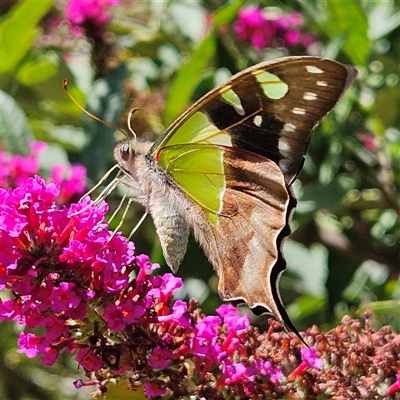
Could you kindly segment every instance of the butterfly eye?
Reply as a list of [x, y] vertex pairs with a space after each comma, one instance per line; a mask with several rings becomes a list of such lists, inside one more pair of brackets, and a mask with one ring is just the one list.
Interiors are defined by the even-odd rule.
[[122, 145], [120, 149], [120, 157], [125, 161], [127, 161], [129, 159], [130, 151], [130, 145], [127, 143], [126, 143]]

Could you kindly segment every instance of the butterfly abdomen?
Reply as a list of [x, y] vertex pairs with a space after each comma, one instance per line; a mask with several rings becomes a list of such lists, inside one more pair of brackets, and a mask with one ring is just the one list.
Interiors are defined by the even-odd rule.
[[152, 207], [151, 212], [163, 252], [164, 257], [166, 262], [173, 272], [176, 273], [186, 252], [189, 233], [189, 227], [186, 221], [177, 213], [172, 210], [169, 212], [164, 209], [160, 210], [159, 205]]
[[[165, 260], [168, 265], [175, 274], [177, 272], [185, 254], [190, 230], [188, 220], [182, 216], [186, 214], [181, 210], [186, 202], [185, 199], [181, 198], [181, 194], [171, 182], [168, 172], [159, 168], [151, 157], [146, 154], [145, 159], [146, 168], [142, 168], [143, 174], [138, 177], [148, 195], [148, 207], [153, 219], [157, 234], [159, 238]], [[186, 205], [186, 210], [190, 206]]]

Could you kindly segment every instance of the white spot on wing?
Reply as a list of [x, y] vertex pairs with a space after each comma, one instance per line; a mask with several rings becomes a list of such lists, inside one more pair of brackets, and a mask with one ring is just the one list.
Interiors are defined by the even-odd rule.
[[257, 125], [255, 126], [260, 127], [262, 123], [262, 117], [260, 115], [256, 115], [253, 120], [254, 125]]
[[288, 143], [284, 138], [280, 138], [279, 141], [279, 151], [281, 155], [285, 157], [289, 156], [289, 152], [290, 148]]
[[307, 65], [306, 68], [309, 73], [313, 73], [317, 74], [324, 73], [322, 72], [324, 71], [319, 68], [312, 65]]
[[292, 110], [293, 113], [296, 114], [301, 115], [305, 115], [305, 113], [306, 113], [304, 109], [298, 107], [294, 107]]
[[285, 123], [283, 127], [283, 130], [287, 132], [294, 132], [294, 131], [296, 127], [294, 124], [290, 123]]
[[290, 160], [285, 158], [279, 161], [279, 166], [283, 173], [287, 172], [290, 166]]
[[320, 86], [325, 87], [329, 85], [324, 81], [317, 81], [317, 85]]
[[310, 92], [305, 92], [303, 96], [303, 99], [308, 100], [316, 100], [318, 96], [317, 95], [316, 93]]

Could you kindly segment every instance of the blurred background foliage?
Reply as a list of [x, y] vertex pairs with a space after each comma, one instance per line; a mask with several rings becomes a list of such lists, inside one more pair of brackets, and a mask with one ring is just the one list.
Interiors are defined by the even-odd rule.
[[[289, 314], [300, 331], [316, 323], [328, 330], [347, 313], [361, 318], [366, 308], [373, 310], [377, 328], [387, 323], [400, 330], [400, 195], [400, 4], [398, 0], [378, 1], [255, 1], [251, 2], [218, 0], [172, 1], [23, 1], [3, 0], [0, 6], [1, 21], [0, 28], [1, 149], [10, 154], [27, 155], [33, 139], [50, 144], [41, 158], [43, 175], [55, 164], [81, 163], [87, 167], [88, 187], [93, 186], [114, 163], [112, 149], [120, 133], [82, 113], [61, 88], [63, 80], [68, 79], [70, 92], [87, 110], [103, 120], [126, 129], [129, 108], [139, 107], [131, 122], [139, 138], [154, 140], [191, 103], [236, 72], [261, 61], [288, 55], [319, 55], [357, 66], [360, 76], [334, 110], [314, 132], [304, 169], [295, 185], [299, 202], [292, 224], [292, 233], [284, 248], [288, 268], [281, 280], [281, 294]], [[73, 390], [71, 377], [80, 377], [75, 364], [67, 357], [56, 367], [44, 368], [16, 352], [18, 327], [2, 324], [0, 345], [1, 399], [88, 398], [88, 392]], [[220, 302], [217, 292], [217, 279], [198, 245], [192, 239], [179, 274], [186, 279], [181, 296], [197, 298], [205, 312], [212, 314]], [[152, 222], [149, 217], [133, 237], [138, 253], [146, 253], [166, 268]], [[143, 208], [133, 205], [121, 229], [127, 235], [141, 217]], [[107, 198], [113, 210], [121, 198], [118, 190]], [[253, 322], [262, 327], [265, 319], [254, 318]], [[118, 218], [112, 221], [112, 227], [117, 226]]]

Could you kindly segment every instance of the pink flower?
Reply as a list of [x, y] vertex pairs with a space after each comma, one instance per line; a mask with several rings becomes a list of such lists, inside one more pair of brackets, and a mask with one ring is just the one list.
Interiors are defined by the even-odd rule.
[[[213, 363], [220, 363], [220, 359], [227, 354], [222, 352], [221, 346], [213, 342], [212, 343], [208, 343], [196, 337], [194, 337], [191, 344], [191, 350], [193, 354], [197, 356], [206, 358], [208, 362]], [[218, 339], [218, 336], [215, 337]]]
[[[105, 203], [96, 206], [87, 197], [80, 203], [67, 207], [59, 208], [54, 201], [61, 189], [55, 184], [46, 185], [42, 179], [36, 176], [27, 180], [24, 186], [14, 189], [0, 189], [0, 257], [2, 264], [0, 279], [0, 287], [9, 289], [15, 298], [0, 302], [0, 319], [18, 320], [21, 324], [26, 323], [28, 328], [45, 327], [44, 337], [21, 336], [21, 349], [29, 355], [41, 354], [43, 363], [50, 364], [54, 363], [59, 353], [58, 345], [69, 346], [68, 339], [74, 335], [74, 324], [84, 320], [88, 312], [87, 300], [94, 302], [106, 293], [113, 293], [101, 282], [112, 277], [122, 292], [129, 286], [128, 277], [133, 269], [134, 245], [119, 235], [108, 232], [104, 216], [108, 209]], [[120, 303], [120, 313], [123, 326], [134, 321], [144, 313], [144, 306], [133, 302], [129, 297]], [[98, 265], [100, 261], [104, 261], [99, 270]]]
[[39, 155], [48, 148], [48, 144], [44, 142], [38, 141], [32, 141], [30, 144], [30, 146], [31, 154], [37, 157]]
[[146, 397], [151, 398], [164, 395], [166, 392], [166, 390], [160, 386], [157, 382], [148, 382], [144, 383], [144, 390]]
[[65, 204], [75, 197], [82, 195], [86, 189], [86, 168], [81, 165], [73, 165], [69, 168], [64, 165], [54, 165], [51, 170], [50, 176], [52, 181], [59, 184], [61, 188], [61, 192], [58, 200], [61, 204]]
[[45, 339], [49, 342], [56, 341], [63, 336], [66, 337], [68, 336], [68, 329], [66, 325], [64, 320], [59, 318], [53, 314], [40, 320], [37, 324], [46, 328]]
[[49, 299], [52, 304], [51, 307], [55, 312], [59, 312], [66, 311], [72, 308], [77, 308], [80, 303], [81, 303], [82, 299], [75, 291], [75, 284], [72, 282], [60, 282], [59, 286], [53, 288], [51, 293]]
[[173, 322], [179, 326], [183, 328], [188, 327], [190, 324], [190, 317], [188, 314], [187, 304], [181, 300], [177, 300], [174, 304], [173, 306], [173, 310], [172, 314], [163, 316], [158, 316], [158, 321], [164, 323]]
[[111, 293], [120, 291], [123, 288], [127, 286], [127, 284], [129, 277], [125, 275], [122, 275], [111, 270], [108, 269], [103, 271], [102, 276], [103, 274], [103, 280], [104, 288], [106, 291]]
[[38, 344], [38, 348], [39, 352], [41, 355], [41, 363], [47, 365], [54, 365], [58, 359], [59, 353], [58, 349], [54, 346], [53, 346], [45, 340], [43, 340]]
[[165, 299], [170, 297], [173, 292], [183, 286], [182, 278], [176, 277], [172, 273], [167, 273], [162, 276], [156, 277], [153, 283], [153, 289], [149, 291], [148, 295], [151, 296], [157, 297], [161, 303], [166, 300]]
[[32, 176], [38, 172], [39, 168], [39, 163], [37, 159], [32, 155], [28, 156], [15, 155], [10, 159], [9, 164], [10, 172], [11, 176], [15, 179], [15, 185], [18, 186], [23, 184], [27, 176]]
[[231, 385], [237, 382], [242, 380], [243, 377], [247, 370], [246, 366], [241, 363], [234, 363], [231, 359], [227, 358], [227, 359], [222, 360], [221, 365], [222, 363], [222, 375], [216, 385], [218, 387], [225, 385]]
[[170, 349], [157, 346], [153, 350], [150, 356], [149, 357], [149, 361], [152, 367], [159, 369], [161, 369], [168, 368], [173, 358], [173, 353]]
[[107, 307], [104, 311], [104, 317], [107, 322], [109, 328], [116, 331], [122, 331], [127, 325], [135, 323], [145, 312], [145, 308], [140, 304], [136, 304], [130, 300], [128, 300], [123, 302], [119, 305], [112, 304]]
[[24, 353], [30, 358], [32, 358], [36, 356], [39, 352], [37, 346], [40, 342], [42, 338], [38, 338], [35, 334], [29, 333], [21, 332], [19, 337], [18, 344], [20, 348], [20, 349], [16, 351], [20, 353]]
[[[36, 141], [30, 143], [30, 154], [26, 156], [18, 155], [11, 155], [0, 150], [0, 186], [5, 189], [10, 188], [15, 188], [19, 186], [24, 186], [28, 179], [39, 173], [39, 155], [48, 147], [47, 143]], [[81, 165], [56, 165], [51, 168], [50, 178], [50, 182], [56, 183], [60, 185], [60, 191], [57, 201], [58, 204], [65, 204], [69, 202], [74, 198], [80, 197], [86, 191], [86, 168]]]
[[258, 49], [261, 49], [267, 46], [268, 42], [269, 42], [270, 32], [267, 27], [266, 21], [263, 15], [262, 9], [252, 6], [244, 7], [239, 11], [238, 17], [238, 21], [234, 24], [234, 29], [239, 39], [243, 41], [250, 41], [253, 46]]
[[204, 341], [211, 342], [212, 340], [217, 338], [217, 330], [221, 323], [221, 318], [217, 316], [207, 316], [196, 324], [196, 338]]
[[321, 369], [323, 365], [323, 360], [317, 357], [317, 353], [315, 349], [316, 348], [303, 348], [302, 350], [301, 348], [302, 363], [289, 375], [288, 380], [292, 380], [304, 372], [308, 367], [314, 368]]
[[154, 270], [160, 268], [160, 265], [158, 264], [152, 264], [148, 255], [143, 254], [136, 256], [136, 258], [135, 259], [137, 266], [147, 274], [151, 273]]
[[298, 30], [290, 30], [286, 32], [283, 37], [287, 47], [290, 47], [298, 45], [301, 41], [301, 32]]
[[289, 48], [294, 46], [301, 45], [307, 47], [316, 41], [315, 36], [308, 34], [304, 34], [300, 28], [303, 22], [303, 18], [301, 14], [296, 12], [292, 13], [280, 13], [266, 9], [264, 10], [255, 6], [245, 6], [238, 12], [238, 19], [234, 25], [234, 29], [240, 41], [248, 41], [255, 49], [263, 49], [267, 47], [275, 47], [284, 46]]
[[384, 397], [389, 396], [390, 396], [395, 393], [400, 392], [400, 370], [397, 374], [396, 380], [388, 389], [384, 395]]
[[66, 10], [66, 15], [67, 19], [71, 24], [74, 29], [75, 34], [81, 34], [83, 25], [88, 24], [95, 26], [97, 29], [97, 34], [102, 34], [104, 26], [109, 22], [111, 18], [110, 9], [118, 4], [120, 0], [69, 0]]
[[284, 376], [282, 369], [280, 366], [273, 367], [270, 361], [259, 360], [260, 363], [259, 370], [262, 375], [269, 376], [270, 380], [275, 384], [279, 384], [279, 380], [283, 378]]
[[315, 348], [302, 348], [301, 351], [302, 360], [310, 367], [314, 368], [321, 369], [323, 365], [323, 360], [319, 358]]
[[229, 304], [223, 304], [216, 310], [218, 314], [222, 317], [224, 322], [229, 330], [234, 332], [239, 335], [240, 333], [246, 331], [250, 324], [249, 320], [247, 315], [240, 316], [237, 310], [233, 305]]
[[102, 367], [104, 363], [102, 359], [95, 355], [91, 349], [87, 347], [80, 349], [77, 356], [76, 357], [76, 361], [84, 368], [88, 371], [94, 371], [98, 370]]

